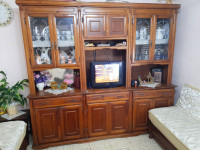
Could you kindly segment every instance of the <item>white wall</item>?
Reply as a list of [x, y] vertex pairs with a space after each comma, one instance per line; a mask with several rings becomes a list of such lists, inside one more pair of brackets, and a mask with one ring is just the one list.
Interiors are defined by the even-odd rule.
[[[173, 80], [173, 84], [178, 86], [176, 94], [176, 100], [178, 96], [180, 87], [185, 83], [188, 83], [198, 87], [200, 87], [200, 76], [199, 78], [200, 70], [199, 72], [200, 66], [200, 52], [197, 47], [200, 41], [199, 42], [200, 31], [198, 27], [200, 23], [199, 15], [200, 13], [200, 0], [176, 0], [175, 3], [182, 3], [181, 9], [178, 16], [177, 31], [174, 62]], [[6, 27], [0, 27], [0, 70], [5, 71], [8, 77], [8, 80], [12, 85], [18, 81], [28, 77], [27, 73], [25, 56], [21, 29], [19, 11], [18, 7], [15, 3], [15, 0], [4, 0], [11, 6], [14, 12], [14, 19], [12, 23]], [[164, 0], [126, 0], [130, 2], [151, 3], [164, 3]], [[29, 91], [27, 88], [23, 94], [28, 95]], [[97, 2], [94, 0], [90, 0], [91, 2]], [[104, 0], [98, 0], [101, 1], [106, 1]], [[82, 1], [89, 1], [87, 0]]]
[[175, 52], [174, 58], [173, 79], [172, 83], [178, 86], [176, 91], [177, 91], [175, 95], [175, 100], [177, 100], [179, 96], [181, 87], [185, 84], [187, 83], [197, 87], [200, 88], [200, 51], [199, 47], [200, 41], [200, 31], [199, 27], [200, 23], [200, 1], [198, 0], [182, 0], [181, 3], [181, 8], [178, 16], [177, 25], [176, 39]]

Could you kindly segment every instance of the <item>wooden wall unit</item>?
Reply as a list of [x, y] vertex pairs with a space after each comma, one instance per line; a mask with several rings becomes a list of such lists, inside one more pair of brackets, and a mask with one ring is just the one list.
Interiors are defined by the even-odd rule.
[[[41, 0], [39, 3], [38, 0], [15, 0], [20, 8], [22, 30], [23, 34], [29, 80], [30, 82], [30, 108], [33, 132], [34, 148], [39, 149], [58, 145], [81, 142], [114, 137], [138, 135], [146, 132], [149, 126], [148, 115], [148, 110], [154, 108], [172, 106], [174, 99], [174, 92], [175, 86], [171, 85], [176, 26], [177, 11], [181, 5], [121, 3], [91, 3], [69, 2], [62, 0]], [[33, 72], [54, 68], [75, 69], [80, 72], [81, 85], [80, 89], [74, 87], [72, 91], [57, 95], [50, 94], [43, 91], [37, 91], [34, 81]], [[108, 57], [112, 61], [125, 61], [126, 65], [126, 81], [124, 87], [119, 87], [107, 89], [93, 89], [89, 88], [88, 83], [90, 78], [89, 65], [95, 58], [98, 61], [106, 61]], [[154, 89], [142, 87], [135, 88], [131, 86], [131, 79], [135, 80], [140, 75], [143, 77], [155, 67], [162, 68], [163, 72], [163, 77], [162, 84]], [[106, 43], [108, 41], [126, 41], [126, 46], [90, 47], [85, 47], [84, 42]], [[74, 59], [63, 62], [60, 58], [60, 54], [63, 48], [74, 47]], [[42, 49], [43, 47], [48, 48], [50, 60], [43, 60], [43, 64], [38, 63], [37, 59], [38, 53], [38, 48]], [[70, 29], [71, 38], [61, 37], [67, 33], [61, 31], [67, 28]], [[161, 26], [165, 26], [165, 34], [161, 35], [157, 33]], [[37, 34], [38, 29], [42, 34]], [[46, 19], [45, 25], [43, 24]]]

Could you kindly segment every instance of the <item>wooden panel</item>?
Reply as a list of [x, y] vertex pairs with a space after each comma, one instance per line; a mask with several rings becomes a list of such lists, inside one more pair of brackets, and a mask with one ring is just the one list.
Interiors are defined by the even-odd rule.
[[116, 12], [116, 8], [82, 8], [82, 12], [86, 14], [128, 14], [129, 13], [129, 9], [123, 8], [118, 8]]
[[[132, 3], [119, 3], [113, 2], [115, 3], [108, 2], [110, 3], [100, 2], [92, 2], [88, 3], [82, 2], [70, 2], [63, 0], [37, 0], [33, 1], [27, 0], [16, 0], [16, 4], [21, 5], [35, 5], [33, 6], [42, 5], [40, 6], [48, 5], [57, 6], [61, 6], [74, 7], [72, 6], [79, 7], [106, 7], [110, 8], [115, 7], [119, 9], [119, 7], [124, 8], [137, 8], [142, 9], [146, 8], [153, 9], [159, 8], [160, 9], [166, 9], [168, 8], [179, 9], [181, 5], [179, 4], [167, 4], [169, 5], [163, 4], [156, 4]], [[41, 2], [38, 2], [39, 1]]]
[[84, 36], [87, 37], [104, 37], [105, 35], [105, 16], [103, 15], [85, 15], [84, 18]]
[[89, 137], [96, 136], [107, 135], [108, 133], [108, 103], [100, 103], [95, 104], [88, 104], [88, 133]]
[[146, 98], [161, 97], [167, 97], [172, 96], [172, 91], [170, 90], [145, 90], [147, 91], [141, 90], [143, 91], [134, 91], [133, 94], [134, 99], [142, 98]]
[[153, 108], [166, 107], [170, 105], [170, 103], [171, 97], [168, 97], [164, 98], [157, 98], [153, 100]]
[[53, 106], [57, 106], [71, 104], [69, 105], [74, 104], [80, 104], [82, 101], [82, 97], [80, 96], [72, 96], [68, 97], [54, 98], [45, 99], [41, 99], [35, 100], [33, 102], [33, 107], [36, 108], [40, 108]]
[[61, 122], [62, 138], [63, 140], [76, 139], [81, 138], [83, 135], [83, 120], [82, 109], [82, 105], [77, 105], [75, 106], [68, 106], [62, 107], [60, 108]]
[[150, 100], [146, 99], [142, 99], [144, 100], [137, 100], [133, 101], [133, 106], [134, 104], [133, 111], [133, 130], [144, 130], [148, 128], [148, 110], [150, 110], [152, 102], [151, 103], [151, 98]]
[[39, 6], [29, 7], [25, 6], [24, 8], [23, 6], [23, 9], [30, 13], [40, 12], [51, 13], [57, 13], [57, 15], [59, 10], [59, 13], [66, 13], [73, 14], [78, 12], [76, 7], [63, 7], [47, 6]]
[[88, 104], [90, 102], [97, 102], [106, 101], [121, 100], [129, 100], [129, 92], [122, 92], [120, 93], [114, 93], [102, 94], [98, 94], [86, 95], [87, 100]]
[[36, 109], [35, 112], [36, 122], [37, 132], [38, 140], [39, 144], [45, 143], [52, 142], [60, 141], [61, 139], [60, 129], [59, 118], [59, 109], [57, 108], [47, 108], [45, 109]]
[[120, 133], [124, 133], [128, 131], [128, 116], [129, 116], [128, 114], [129, 110], [128, 105], [128, 101], [120, 101], [118, 102], [110, 102], [109, 105], [109, 118], [110, 116], [109, 123], [109, 133], [112, 134]]
[[127, 24], [128, 17], [126, 16], [114, 15], [110, 15], [106, 18], [108, 18], [107, 21], [108, 25], [108, 29], [107, 34], [108, 32], [108, 37], [126, 37], [127, 35], [127, 30], [128, 22]]
[[173, 12], [172, 13], [171, 9], [164, 9], [166, 10], [160, 9], [137, 9], [133, 10], [133, 13], [136, 14], [166, 14], [170, 15], [171, 14], [172, 16]]

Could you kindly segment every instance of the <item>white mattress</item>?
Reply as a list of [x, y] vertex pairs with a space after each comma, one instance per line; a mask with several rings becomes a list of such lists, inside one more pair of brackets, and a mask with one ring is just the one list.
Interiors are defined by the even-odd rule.
[[200, 150], [200, 121], [197, 120], [189, 115], [181, 108], [176, 106], [171, 106], [173, 107], [159, 108], [153, 109], [149, 111], [149, 118], [151, 121], [161, 132], [178, 150], [189, 150], [187, 149], [194, 150]]
[[26, 134], [26, 126], [27, 126], [25, 122], [21, 121], [11, 121], [7, 122], [4, 122], [0, 123], [0, 149], [3, 150], [19, 150], [20, 147]]

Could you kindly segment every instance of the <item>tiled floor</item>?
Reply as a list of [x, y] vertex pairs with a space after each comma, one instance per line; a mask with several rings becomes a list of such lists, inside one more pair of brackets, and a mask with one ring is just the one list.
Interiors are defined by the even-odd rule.
[[[118, 138], [103, 140], [88, 143], [80, 144], [63, 145], [61, 146], [53, 147], [45, 149], [46, 150], [162, 150], [162, 149], [153, 139], [149, 139], [148, 135], [146, 134], [147, 135], [142, 135], [133, 137], [123, 138]], [[32, 150], [32, 144], [30, 145], [28, 146], [27, 150]], [[32, 143], [32, 139], [31, 142]]]

